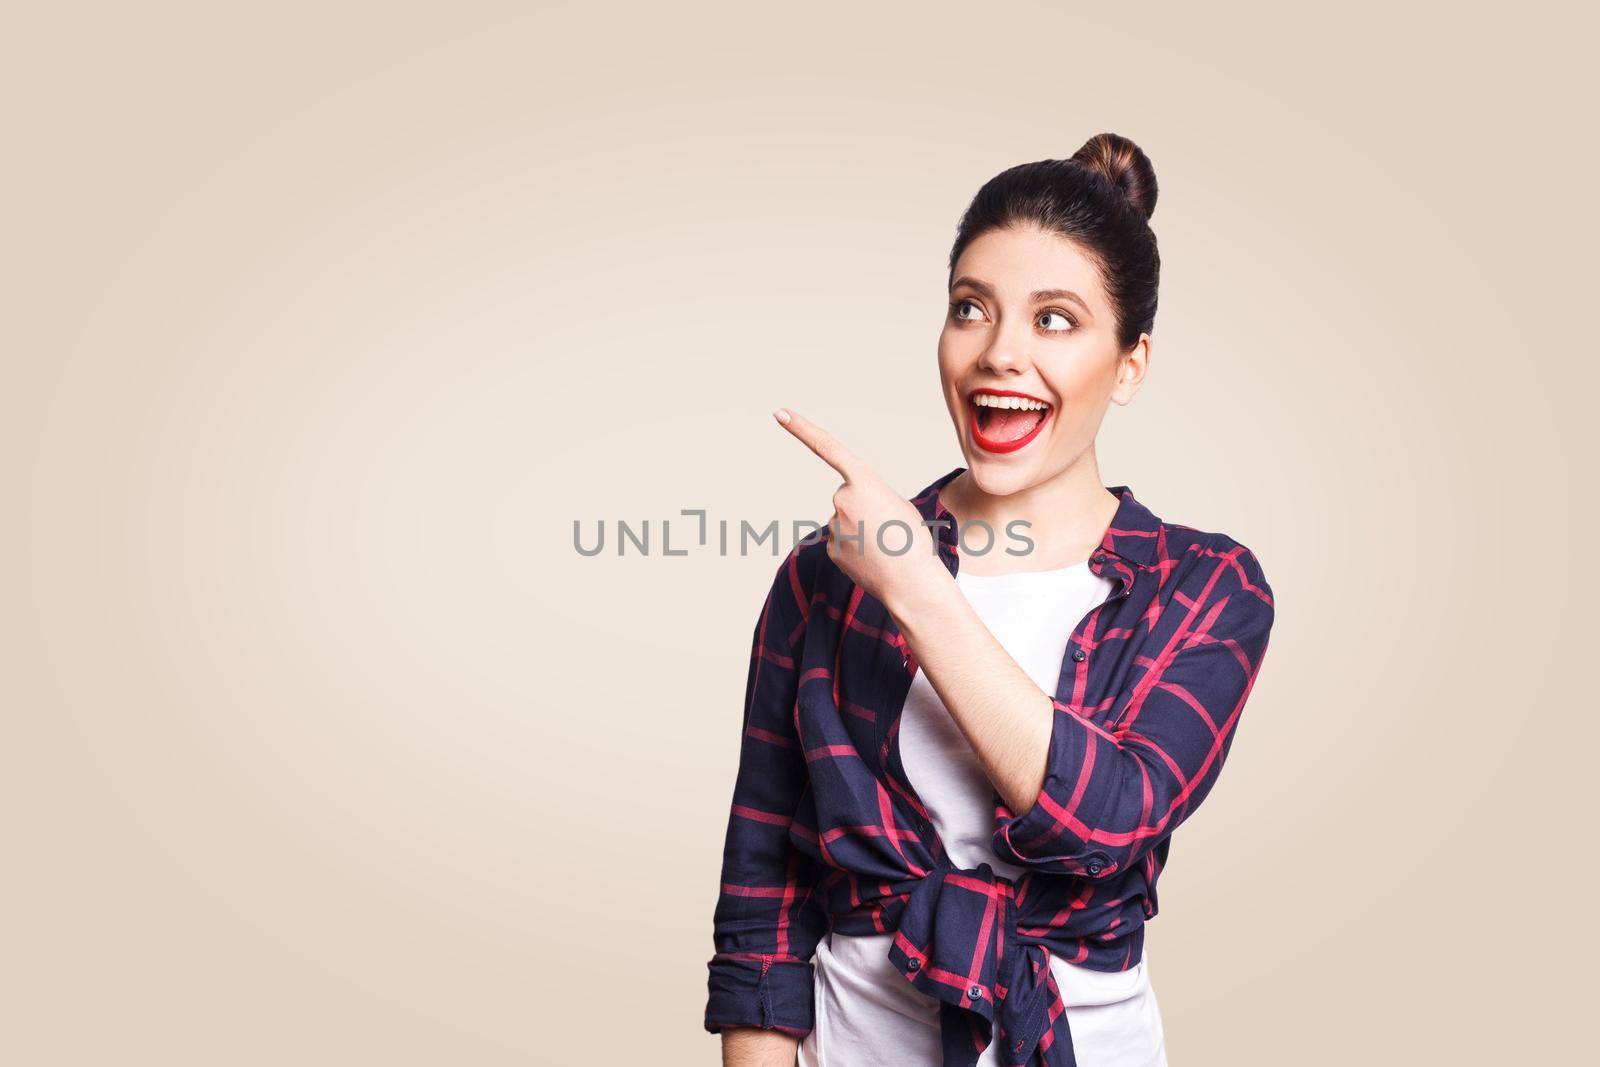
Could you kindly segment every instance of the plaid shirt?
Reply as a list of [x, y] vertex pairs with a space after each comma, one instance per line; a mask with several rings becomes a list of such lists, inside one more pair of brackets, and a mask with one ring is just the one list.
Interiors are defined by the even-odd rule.
[[[1013, 881], [984, 864], [954, 868], [899, 760], [898, 720], [917, 665], [884, 604], [867, 595], [827, 557], [825, 539], [795, 546], [779, 568], [755, 629], [744, 706], [740, 758], [726, 833], [704, 1023], [709, 1032], [743, 1025], [805, 1036], [814, 1025], [813, 952], [830, 927], [843, 935], [896, 932], [888, 956], [905, 980], [939, 1002], [944, 1067], [970, 1067], [993, 1040], [1003, 1065], [1075, 1065], [1065, 1005], [1049, 966], [1052, 953], [1102, 972], [1127, 970], [1141, 960], [1145, 922], [1157, 913], [1156, 883], [1168, 857], [1171, 833], [1201, 804], [1216, 782], [1265, 652], [1274, 615], [1273, 594], [1252, 551], [1226, 536], [1161, 520], [1123, 486], [1114, 486], [1120, 504], [1089, 566], [1118, 587], [1072, 631], [1058, 680], [1045, 780], [1036, 801], [1019, 819], [995, 791], [994, 854], [1025, 871]], [[936, 535], [939, 554], [953, 575], [959, 562], [957, 532], [936, 491], [963, 471], [958, 466], [911, 500]]]

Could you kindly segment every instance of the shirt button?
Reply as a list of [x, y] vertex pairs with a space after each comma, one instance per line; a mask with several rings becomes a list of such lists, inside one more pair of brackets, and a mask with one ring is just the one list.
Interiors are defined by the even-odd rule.
[[1087, 871], [1091, 874], [1098, 874], [1102, 869], [1102, 865], [1097, 861], [1090, 861], [1087, 865]]
[[1093, 562], [1099, 564], [1106, 562], [1106, 556], [1102, 553], [1098, 553], [1093, 556]]
[[981, 999], [982, 993], [982, 987], [974, 985], [968, 989], [968, 995], [970, 999], [975, 1000]]
[[920, 967], [920, 959], [913, 958], [908, 961], [907, 968], [909, 971], [916, 972]]
[[1081, 648], [1075, 648], [1072, 653], [1072, 660], [1080, 662], [1086, 658], [1086, 652]]

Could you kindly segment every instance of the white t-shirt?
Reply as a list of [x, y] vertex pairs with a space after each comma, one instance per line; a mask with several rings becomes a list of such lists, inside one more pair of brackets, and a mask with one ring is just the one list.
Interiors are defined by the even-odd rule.
[[[937, 1066], [940, 1061], [939, 1002], [913, 987], [887, 958], [893, 935], [830, 935], [819, 944], [815, 958], [816, 1024], [800, 1047], [798, 1067]], [[920, 669], [908, 693], [900, 724], [899, 747], [907, 777], [928, 808], [936, 830], [955, 866], [972, 868], [985, 861], [999, 874], [1019, 878], [1023, 869], [999, 859], [990, 848], [995, 828], [992, 784], [976, 754]], [[956, 583], [995, 638], [1043, 691], [1055, 694], [1068, 641], [1075, 626], [1114, 590], [1114, 580], [1094, 575], [1086, 561], [1067, 568], [986, 576], [957, 571]], [[1126, 972], [1102, 972], [1076, 965], [1052, 954], [1052, 971], [1066, 1004], [1074, 1048], [1081, 1067], [1166, 1067], [1160, 1012], [1148, 977], [1148, 939], [1140, 963]], [[995, 1067], [999, 1044], [993, 1041], [977, 1062], [978, 1067]]]

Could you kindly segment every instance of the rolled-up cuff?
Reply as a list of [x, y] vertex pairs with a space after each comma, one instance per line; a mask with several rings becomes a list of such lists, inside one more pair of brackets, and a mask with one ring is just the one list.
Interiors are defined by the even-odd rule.
[[724, 1028], [750, 1027], [780, 1031], [803, 1039], [814, 1027], [814, 967], [811, 961], [792, 956], [752, 953], [716, 954], [708, 963], [708, 1000], [704, 1023], [707, 1032], [720, 1033]]
[[1108, 798], [1097, 794], [1104, 780], [1095, 765], [1095, 758], [1108, 758], [1106, 751], [1097, 751], [1089, 728], [1075, 718], [1073, 711], [1055, 700], [1045, 780], [1033, 805], [1021, 815], [998, 820], [991, 846], [1000, 858], [1023, 866], [1092, 878], [1107, 877], [1118, 869], [1113, 856], [1090, 845], [1087, 838]]

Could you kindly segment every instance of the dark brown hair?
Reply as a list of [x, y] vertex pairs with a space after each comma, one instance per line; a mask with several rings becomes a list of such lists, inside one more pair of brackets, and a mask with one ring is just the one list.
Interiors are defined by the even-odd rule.
[[1095, 264], [1117, 319], [1117, 338], [1123, 351], [1132, 347], [1141, 333], [1151, 333], [1156, 309], [1160, 262], [1156, 239], [1148, 223], [1156, 202], [1158, 189], [1153, 167], [1143, 151], [1132, 141], [1111, 132], [1092, 136], [1069, 160], [1050, 159], [1014, 166], [994, 176], [981, 187], [962, 216], [949, 260], [947, 287], [953, 282], [955, 265], [964, 249], [977, 237], [989, 231], [1032, 223], [1076, 242]]

